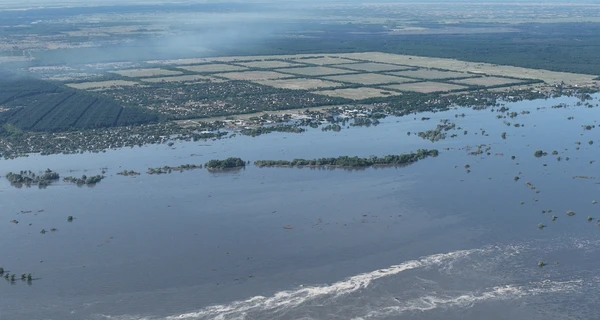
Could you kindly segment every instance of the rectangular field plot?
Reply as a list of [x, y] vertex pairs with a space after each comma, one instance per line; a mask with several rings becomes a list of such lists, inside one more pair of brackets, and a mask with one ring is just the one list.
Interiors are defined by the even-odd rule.
[[400, 83], [410, 82], [415, 80], [411, 79], [393, 76], [370, 73], [364, 73], [362, 74], [352, 74], [340, 75], [324, 77], [324, 79], [352, 83], [357, 84], [372, 85], [377, 84]]
[[222, 64], [216, 64], [212, 63], [210, 64], [204, 64], [188, 66], [182, 66], [178, 67], [178, 68], [193, 72], [204, 73], [215, 73], [219, 72], [240, 71], [248, 69], [244, 67]]
[[337, 74], [354, 73], [351, 71], [340, 69], [325, 67], [302, 67], [298, 68], [277, 69], [276, 71], [295, 74], [309, 76], [314, 76], [333, 75]]
[[364, 87], [362, 88], [354, 88], [340, 89], [320, 91], [315, 91], [311, 93], [329, 96], [334, 97], [338, 97], [355, 100], [359, 100], [371, 98], [401, 95], [399, 92], [389, 91], [382, 89]]
[[266, 80], [262, 81], [256, 81], [257, 83], [277, 88], [287, 89], [302, 90], [307, 90], [323, 88], [330, 88], [342, 86], [342, 84], [335, 82], [327, 81], [319, 79], [292, 78], [292, 79]]
[[104, 89], [114, 87], [134, 86], [139, 84], [138, 82], [121, 80], [111, 80], [109, 81], [88, 82], [65, 84], [68, 86], [73, 88], [86, 90], [87, 89]]
[[516, 79], [505, 78], [499, 77], [480, 77], [476, 78], [472, 78], [459, 80], [453, 80], [452, 82], [461, 84], [474, 85], [487, 86], [485, 87], [491, 86], [495, 86], [520, 83], [523, 81]]
[[198, 81], [202, 81], [217, 80], [206, 76], [198, 75], [183, 75], [181, 76], [162, 77], [156, 78], [146, 78], [140, 79], [141, 81], [146, 82], [154, 83], [165, 82], [185, 82]]
[[379, 63], [369, 62], [364, 63], [344, 64], [336, 65], [336, 67], [344, 68], [361, 71], [374, 72], [388, 71], [407, 70], [411, 69], [414, 67], [396, 65], [390, 64]]
[[311, 64], [320, 65], [328, 65], [341, 64], [345, 64], [354, 62], [354, 60], [344, 59], [345, 58], [329, 57], [322, 57], [318, 58], [300, 58], [293, 61]]
[[273, 61], [259, 61], [245, 62], [235, 63], [237, 64], [246, 67], [250, 68], [271, 69], [278, 68], [295, 67], [302, 66], [301, 64], [284, 61], [275, 60]]
[[458, 85], [442, 83], [434, 82], [418, 82], [416, 83], [409, 83], [394, 85], [385, 86], [385, 88], [402, 91], [413, 91], [423, 93], [444, 92], [462, 89], [466, 89], [468, 87]]
[[110, 71], [111, 73], [115, 73], [127, 77], [133, 77], [138, 78], [145, 77], [162, 76], [166, 76], [179, 75], [183, 73], [180, 71], [167, 70], [158, 68], [149, 68], [147, 69], [130, 69], [124, 70]]
[[293, 77], [292, 75], [286, 74], [270, 71], [246, 71], [242, 72], [238, 72], [220, 73], [215, 75], [221, 77], [233, 80], [247, 80], [251, 81], [264, 80], [276, 79]]
[[439, 80], [443, 79], [462, 78], [475, 77], [476, 75], [461, 72], [449, 71], [445, 71], [429, 69], [420, 69], [416, 70], [411, 70], [395, 72], [391, 72], [390, 74], [415, 78], [431, 80], [435, 79], [439, 79]]

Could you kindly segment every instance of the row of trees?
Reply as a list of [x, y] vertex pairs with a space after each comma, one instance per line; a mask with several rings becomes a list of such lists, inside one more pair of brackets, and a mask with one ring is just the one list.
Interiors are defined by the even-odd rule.
[[203, 165], [189, 164], [186, 164], [175, 167], [166, 166], [157, 168], [148, 168], [147, 174], [161, 174], [170, 173], [173, 171], [177, 171], [181, 172], [185, 170], [201, 169]]
[[291, 161], [283, 160], [259, 160], [254, 162], [255, 166], [262, 167], [285, 166], [293, 167], [298, 166], [324, 166], [347, 167], [365, 167], [383, 165], [404, 165], [413, 163], [430, 156], [438, 156], [439, 151], [435, 149], [432, 150], [420, 149], [416, 152], [407, 154], [393, 155], [389, 155], [382, 157], [372, 156], [368, 158], [361, 158], [356, 156], [352, 157], [348, 156], [342, 156], [335, 158], [322, 158], [309, 160], [305, 159], [295, 159]]

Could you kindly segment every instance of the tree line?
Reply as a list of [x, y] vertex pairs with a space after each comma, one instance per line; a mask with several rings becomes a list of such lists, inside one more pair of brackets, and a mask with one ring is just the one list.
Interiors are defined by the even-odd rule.
[[406, 154], [393, 155], [389, 155], [382, 157], [373, 156], [366, 158], [343, 156], [338, 157], [311, 159], [295, 159], [290, 161], [286, 160], [258, 160], [254, 162], [254, 165], [261, 167], [276, 167], [280, 166], [289, 167], [312, 166], [353, 167], [351, 168], [361, 167], [365, 167], [385, 165], [404, 165], [413, 163], [431, 156], [438, 156], [439, 152], [437, 149], [428, 150], [426, 149], [419, 149], [415, 152]]

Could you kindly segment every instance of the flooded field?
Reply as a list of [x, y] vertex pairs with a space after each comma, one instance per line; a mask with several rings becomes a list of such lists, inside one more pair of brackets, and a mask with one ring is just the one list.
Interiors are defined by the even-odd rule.
[[[579, 98], [566, 98], [508, 103], [504, 111], [462, 109], [381, 119], [377, 127], [348, 126], [337, 132], [272, 133], [253, 138], [244, 136], [212, 141], [138, 147], [95, 154], [36, 156], [0, 162], [1, 174], [26, 170], [40, 172], [49, 168], [65, 176], [97, 175], [104, 171], [105, 179], [91, 188], [58, 181], [44, 188], [12, 187], [4, 177], [0, 182], [0, 242], [0, 267], [18, 277], [15, 281], [0, 279], [0, 318], [5, 319], [362, 319], [479, 319], [500, 313], [516, 319], [590, 319], [600, 311], [597, 268], [600, 247], [598, 162], [600, 143], [595, 132], [600, 109], [577, 105]], [[440, 154], [405, 167], [357, 169], [259, 168], [250, 164], [240, 171], [212, 172], [202, 169], [159, 175], [146, 175], [147, 168], [204, 163], [211, 159], [239, 157], [247, 161], [307, 159], [347, 155], [363, 157], [414, 152], [418, 149], [438, 149]], [[124, 170], [134, 170], [141, 175], [117, 175]], [[19, 280], [21, 274], [32, 273], [32, 281]], [[587, 102], [596, 107], [598, 96]]]

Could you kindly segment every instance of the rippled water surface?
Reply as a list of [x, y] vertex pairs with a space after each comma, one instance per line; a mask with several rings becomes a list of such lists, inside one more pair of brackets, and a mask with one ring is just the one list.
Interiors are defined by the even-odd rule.
[[[98, 154], [38, 156], [0, 162], [2, 172], [51, 168], [64, 176], [96, 175], [104, 168], [107, 177], [95, 187], [79, 187], [60, 182], [43, 189], [11, 187], [4, 178], [0, 182], [0, 266], [12, 274], [33, 273], [33, 282], [0, 280], [0, 319], [407, 319], [594, 319], [600, 310], [598, 265], [600, 246], [599, 207], [598, 160], [600, 145], [596, 129], [584, 130], [581, 125], [596, 125], [600, 109], [575, 106], [577, 98], [559, 98], [506, 104], [512, 112], [531, 111], [513, 118], [497, 119], [498, 111], [461, 109], [384, 120], [376, 128], [349, 127], [337, 133], [310, 130], [302, 134], [271, 134], [203, 142], [114, 150]], [[421, 148], [437, 148], [441, 154], [406, 167], [357, 170], [294, 168], [258, 168], [251, 165], [240, 171], [211, 173], [203, 169], [162, 175], [146, 175], [146, 168], [202, 162], [235, 155], [245, 160], [309, 158], [348, 155], [366, 156], [405, 153]], [[448, 131], [447, 138], [434, 143], [406, 133], [434, 129], [445, 118], [462, 128]], [[139, 177], [124, 177], [115, 174], [125, 169], [143, 172]], [[538, 159], [532, 154], [539, 148], [549, 154]], [[469, 155], [483, 144], [484, 154]], [[562, 102], [570, 107], [557, 109], [550, 107]], [[41, 229], [58, 231], [40, 234]], [[567, 209], [577, 213], [567, 217]]]

